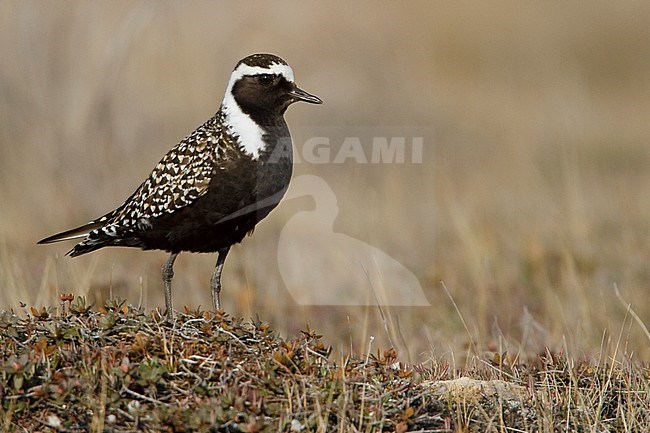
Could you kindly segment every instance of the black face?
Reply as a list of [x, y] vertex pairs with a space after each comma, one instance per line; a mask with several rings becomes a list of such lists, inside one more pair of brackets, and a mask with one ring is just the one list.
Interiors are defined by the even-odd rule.
[[288, 81], [281, 75], [269, 74], [262, 74], [258, 75], [244, 76], [238, 80], [232, 90], [233, 96], [236, 101], [244, 112], [255, 117], [282, 116], [290, 104], [296, 101], [290, 96], [290, 92], [295, 88], [295, 84]]
[[243, 111], [261, 124], [274, 124], [277, 117], [281, 117], [289, 106], [294, 102], [301, 101], [312, 103], [323, 103], [320, 99], [298, 88], [294, 83], [287, 80], [284, 76], [276, 74], [258, 74], [242, 76], [234, 85], [232, 91], [234, 98]]

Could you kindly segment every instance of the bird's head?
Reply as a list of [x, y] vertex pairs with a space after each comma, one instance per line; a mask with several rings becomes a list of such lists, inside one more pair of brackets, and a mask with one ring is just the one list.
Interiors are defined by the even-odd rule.
[[226, 92], [224, 104], [235, 102], [243, 112], [254, 118], [265, 118], [269, 116], [282, 115], [292, 103], [300, 101], [317, 104], [323, 104], [321, 99], [297, 87], [294, 81], [294, 74], [292, 69], [283, 59], [271, 54], [255, 54], [242, 59], [236, 66], [231, 75]]

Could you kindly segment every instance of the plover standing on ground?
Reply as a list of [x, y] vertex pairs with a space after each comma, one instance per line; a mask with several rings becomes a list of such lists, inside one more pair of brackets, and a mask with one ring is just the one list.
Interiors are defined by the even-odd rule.
[[232, 73], [219, 111], [211, 118], [169, 151], [155, 167], [150, 175], [120, 207], [82, 226], [42, 239], [39, 244], [83, 238], [68, 254], [74, 257], [108, 246], [123, 246], [165, 250], [172, 253], [162, 269], [167, 316], [173, 316], [171, 289], [174, 262], [180, 252], [218, 252], [218, 258], [210, 283], [214, 310], [220, 309], [221, 273], [230, 247], [252, 232], [256, 224], [264, 218], [276, 207], [288, 187], [292, 172], [293, 152], [289, 131], [283, 115], [290, 104], [299, 101], [321, 104], [321, 99], [296, 87], [292, 68], [283, 60], [272, 54], [254, 54], [241, 60]]

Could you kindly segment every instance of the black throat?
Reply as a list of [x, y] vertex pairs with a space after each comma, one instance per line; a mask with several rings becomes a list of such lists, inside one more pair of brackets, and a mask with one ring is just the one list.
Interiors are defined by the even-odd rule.
[[255, 79], [251, 77], [244, 77], [235, 83], [231, 90], [233, 99], [242, 111], [247, 115], [256, 123], [263, 128], [287, 127], [283, 116], [288, 107], [293, 101], [289, 95], [293, 87], [286, 79], [282, 78], [275, 85], [264, 88], [257, 85]]

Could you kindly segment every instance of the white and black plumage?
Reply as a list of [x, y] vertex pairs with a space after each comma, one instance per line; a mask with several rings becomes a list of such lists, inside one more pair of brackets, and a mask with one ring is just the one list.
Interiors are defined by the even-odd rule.
[[83, 238], [68, 254], [74, 257], [108, 246], [123, 246], [165, 250], [172, 254], [163, 268], [167, 315], [172, 316], [171, 287], [174, 261], [180, 252], [218, 252], [218, 260], [210, 283], [215, 311], [219, 309], [220, 278], [224, 262], [231, 245], [239, 242], [277, 205], [289, 185], [293, 163], [291, 138], [283, 115], [290, 104], [299, 101], [321, 104], [322, 100], [296, 87], [292, 69], [283, 59], [270, 54], [255, 54], [241, 60], [232, 73], [220, 109], [215, 115], [169, 151], [155, 167], [150, 175], [120, 207], [85, 225], [42, 239], [39, 244]]

